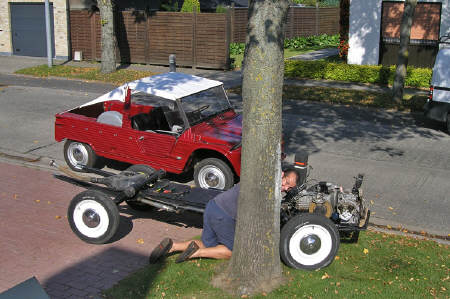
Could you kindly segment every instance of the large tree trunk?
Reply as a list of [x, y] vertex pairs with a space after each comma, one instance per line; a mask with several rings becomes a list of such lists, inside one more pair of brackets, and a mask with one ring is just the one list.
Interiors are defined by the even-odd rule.
[[241, 185], [239, 198], [235, 240], [232, 257], [227, 270], [215, 279], [214, 284], [228, 290], [236, 295], [252, 294], [262, 292], [267, 292], [278, 286], [282, 280], [282, 271], [279, 254], [281, 183], [280, 146], [282, 126], [281, 122], [282, 90], [284, 71], [283, 46], [284, 40], [284, 28], [289, 4], [287, 0], [274, 1], [251, 0], [249, 4], [249, 15], [243, 71], [243, 139], [241, 165]]
[[100, 11], [101, 25], [101, 40], [102, 44], [101, 67], [101, 73], [110, 73], [116, 71], [116, 42], [114, 26], [113, 0], [98, 0], [97, 4]]
[[399, 48], [397, 65], [396, 72], [394, 80], [393, 89], [393, 100], [397, 103], [401, 103], [403, 99], [404, 83], [406, 76], [407, 72], [408, 58], [409, 54], [408, 51], [408, 47], [410, 40], [410, 36], [412, 23], [417, 0], [406, 0], [405, 2], [403, 15], [400, 27], [400, 43]]

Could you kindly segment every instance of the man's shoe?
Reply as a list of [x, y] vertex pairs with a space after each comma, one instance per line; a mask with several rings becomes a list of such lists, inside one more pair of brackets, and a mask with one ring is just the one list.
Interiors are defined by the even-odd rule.
[[172, 247], [173, 243], [172, 239], [168, 238], [166, 238], [162, 240], [158, 246], [154, 248], [149, 257], [149, 263], [152, 264], [156, 263], [157, 261], [168, 253]]
[[191, 257], [199, 248], [199, 247], [195, 241], [192, 241], [188, 246], [186, 250], [179, 255], [175, 262], [178, 263], [184, 262], [185, 261]]

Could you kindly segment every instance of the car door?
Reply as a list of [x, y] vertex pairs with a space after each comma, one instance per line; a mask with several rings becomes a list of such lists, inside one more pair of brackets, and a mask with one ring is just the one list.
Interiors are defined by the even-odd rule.
[[174, 147], [177, 140], [175, 136], [167, 133], [162, 133], [151, 131], [142, 131], [132, 130], [135, 131], [135, 139], [140, 153], [144, 155], [150, 159], [155, 159], [159, 160], [163, 159], [167, 159], [170, 155]]

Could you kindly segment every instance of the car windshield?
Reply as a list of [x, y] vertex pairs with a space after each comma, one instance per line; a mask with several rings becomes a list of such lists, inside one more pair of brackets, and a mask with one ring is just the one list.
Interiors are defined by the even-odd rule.
[[207, 90], [185, 97], [181, 99], [181, 103], [190, 125], [194, 125], [214, 116], [231, 108], [230, 104], [227, 98], [222, 86], [217, 86]]

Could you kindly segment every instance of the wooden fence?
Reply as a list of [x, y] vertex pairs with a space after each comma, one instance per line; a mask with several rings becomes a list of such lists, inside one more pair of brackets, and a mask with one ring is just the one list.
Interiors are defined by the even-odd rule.
[[[227, 69], [229, 65], [230, 22], [226, 20], [229, 15], [225, 14], [203, 13], [199, 14], [166, 12], [158, 12], [149, 16], [141, 12], [134, 12], [125, 11], [116, 13], [116, 34], [118, 45], [117, 55], [121, 62], [156, 64], [168, 65], [169, 54], [176, 54], [177, 65], [222, 69]], [[84, 10], [70, 11], [72, 56], [75, 51], [82, 51], [84, 60], [101, 60], [101, 33], [99, 13], [91, 13]]]
[[[285, 27], [285, 37], [290, 38], [315, 35], [326, 34], [334, 35], [339, 33], [339, 7], [325, 8], [293, 7], [289, 8], [287, 23]], [[231, 10], [231, 20], [232, 24], [231, 28], [232, 32], [232, 42], [245, 42], [246, 30], [248, 14], [248, 8], [235, 8]]]
[[[245, 42], [248, 9], [244, 8], [233, 8], [227, 14], [209, 13], [195, 13], [157, 12], [149, 15], [141, 11], [121, 11], [115, 13], [116, 34], [118, 45], [117, 57], [124, 63], [138, 63], [168, 65], [169, 54], [176, 54], [177, 65], [221, 69], [229, 69], [229, 42]], [[321, 34], [337, 34], [339, 29], [339, 8], [302, 8], [292, 7], [289, 11], [285, 34], [287, 38]], [[71, 10], [70, 15], [71, 47], [72, 57], [75, 51], [82, 51], [84, 60], [101, 60], [101, 30], [99, 13], [92, 13], [85, 10]]]

